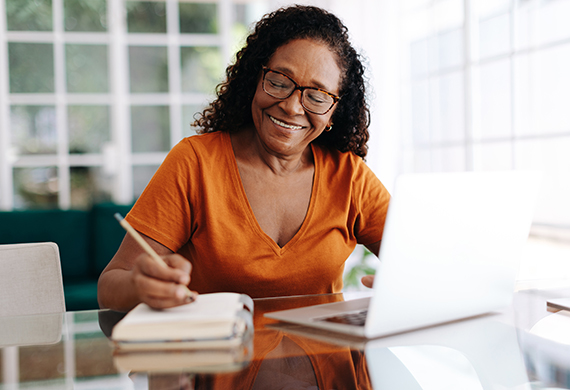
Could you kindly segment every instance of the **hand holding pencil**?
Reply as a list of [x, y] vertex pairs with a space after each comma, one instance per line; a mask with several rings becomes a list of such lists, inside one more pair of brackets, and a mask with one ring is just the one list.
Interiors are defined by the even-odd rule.
[[[136, 230], [118, 213], [114, 215], [121, 225], [127, 232], [141, 247], [150, 257], [155, 264], [162, 268], [166, 269], [171, 268], [152, 248]], [[196, 299], [197, 293], [190, 291], [186, 285], [182, 285], [185, 291], [186, 302], [191, 302]]]

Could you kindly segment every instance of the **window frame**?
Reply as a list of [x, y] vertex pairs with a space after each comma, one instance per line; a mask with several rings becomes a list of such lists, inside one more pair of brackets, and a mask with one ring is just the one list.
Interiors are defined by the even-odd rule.
[[[6, 20], [6, 0], [0, 0], [0, 210], [11, 210], [15, 208], [13, 172], [15, 168], [55, 166], [58, 173], [58, 209], [72, 209], [70, 170], [75, 167], [100, 167], [111, 177], [111, 201], [122, 204], [131, 204], [136, 197], [133, 182], [133, 170], [138, 166], [159, 166], [168, 152], [133, 153], [131, 149], [131, 106], [150, 105], [165, 105], [169, 107], [170, 127], [170, 147], [174, 146], [183, 136], [182, 118], [184, 105], [204, 105], [212, 98], [213, 94], [183, 92], [181, 88], [181, 67], [180, 48], [188, 46], [217, 46], [221, 52], [222, 70], [231, 57], [233, 10], [235, 3], [230, 0], [194, 0], [195, 3], [217, 3], [218, 32], [209, 34], [179, 33], [179, 0], [165, 0], [167, 32], [160, 34], [128, 33], [125, 3], [129, 0], [106, 0], [108, 25], [106, 32], [67, 32], [64, 27], [64, 0], [52, 0], [53, 31], [8, 31]], [[53, 45], [55, 89], [53, 93], [11, 93], [9, 84], [8, 47], [9, 42], [49, 43]], [[11, 106], [16, 104], [27, 105], [49, 105], [55, 107], [55, 123], [57, 135], [57, 153], [48, 155], [14, 155], [11, 145]], [[107, 93], [70, 93], [66, 92], [65, 47], [67, 43], [107, 45], [108, 54], [108, 77], [109, 89]], [[69, 153], [68, 107], [72, 105], [108, 105], [110, 109], [110, 141], [100, 153], [74, 154]], [[130, 92], [128, 51], [130, 45], [167, 47], [169, 92], [140, 94]]]

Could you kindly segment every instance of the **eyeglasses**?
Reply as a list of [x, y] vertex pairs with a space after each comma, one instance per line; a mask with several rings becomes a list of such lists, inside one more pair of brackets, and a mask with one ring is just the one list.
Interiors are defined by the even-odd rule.
[[269, 95], [278, 99], [286, 99], [292, 95], [295, 90], [301, 90], [301, 104], [305, 110], [318, 115], [327, 114], [338, 101], [340, 97], [321, 89], [313, 87], [301, 87], [292, 79], [283, 73], [263, 67], [263, 79], [262, 86], [264, 91]]

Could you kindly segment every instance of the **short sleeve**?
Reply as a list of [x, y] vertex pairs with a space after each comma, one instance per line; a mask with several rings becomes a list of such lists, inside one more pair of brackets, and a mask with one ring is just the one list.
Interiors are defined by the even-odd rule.
[[192, 183], [194, 176], [191, 172], [196, 170], [199, 164], [189, 138], [183, 140], [171, 150], [127, 216], [127, 221], [137, 230], [176, 252], [190, 239], [191, 232], [192, 210], [190, 200], [190, 191], [197, 185]]
[[359, 244], [368, 245], [380, 241], [382, 238], [388, 207], [390, 199], [390, 195], [386, 188], [368, 166], [360, 159], [359, 160], [354, 171], [353, 182], [353, 200], [357, 215], [354, 226], [354, 233]]

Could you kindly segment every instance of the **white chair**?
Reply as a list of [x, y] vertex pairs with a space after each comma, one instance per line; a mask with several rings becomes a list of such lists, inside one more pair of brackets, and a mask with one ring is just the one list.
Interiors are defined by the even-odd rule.
[[37, 243], [0, 245], [0, 316], [12, 316], [38, 314], [59, 313], [65, 312], [65, 304], [59, 250], [57, 244], [50, 242]]

